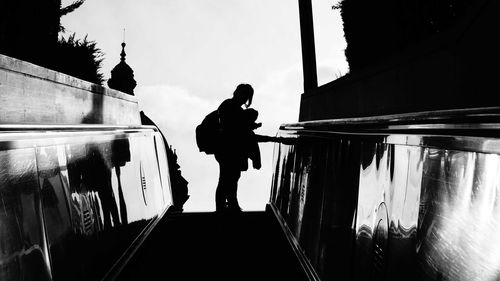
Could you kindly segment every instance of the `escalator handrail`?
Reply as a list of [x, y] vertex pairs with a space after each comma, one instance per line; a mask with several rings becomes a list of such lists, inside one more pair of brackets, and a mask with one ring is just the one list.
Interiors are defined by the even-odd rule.
[[60, 124], [56, 125], [34, 124], [0, 124], [0, 133], [15, 132], [25, 132], [52, 131], [100, 131], [121, 130], [126, 131], [141, 130], [148, 129], [158, 131], [158, 130], [155, 126], [147, 125], [121, 125], [81, 124]]

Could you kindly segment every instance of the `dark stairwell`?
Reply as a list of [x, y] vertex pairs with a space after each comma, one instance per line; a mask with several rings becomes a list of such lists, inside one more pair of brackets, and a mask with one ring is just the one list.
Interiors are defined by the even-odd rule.
[[191, 213], [169, 214], [164, 216], [122, 271], [116, 280], [308, 280], [281, 227], [271, 211], [264, 212], [246, 212], [234, 214], [204, 213]]

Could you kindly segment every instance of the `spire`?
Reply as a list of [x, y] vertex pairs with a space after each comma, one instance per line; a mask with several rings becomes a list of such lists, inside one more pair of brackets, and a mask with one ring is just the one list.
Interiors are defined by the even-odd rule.
[[125, 61], [126, 54], [125, 49], [126, 44], [125, 40], [121, 43], [122, 49], [120, 56], [120, 61], [111, 71], [111, 77], [108, 81], [108, 85], [110, 88], [118, 90], [131, 95], [134, 95], [133, 91], [136, 86], [136, 81], [134, 80], [134, 76], [133, 71], [129, 65]]
[[124, 42], [122, 42], [121, 47], [122, 45], [122, 50], [120, 55], [121, 57], [120, 61], [121, 59], [121, 61], [125, 61], [125, 55], [126, 57], [125, 49], [126, 43]]

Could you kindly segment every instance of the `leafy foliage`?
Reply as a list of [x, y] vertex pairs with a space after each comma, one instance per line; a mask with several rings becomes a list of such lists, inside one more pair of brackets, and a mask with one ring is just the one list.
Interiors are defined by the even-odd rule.
[[69, 5], [60, 9], [60, 15], [61, 17], [68, 14], [72, 12], [81, 6], [85, 1], [86, 0], [78, 0]]
[[59, 32], [65, 32], [60, 23], [60, 18], [73, 12], [83, 4], [86, 0], [77, 0], [65, 7], [61, 7], [61, 0], [27, 0], [23, 1], [7, 1], [1, 5], [7, 13], [3, 13], [0, 19], [0, 53], [27, 61], [95, 83], [102, 84], [104, 76], [99, 72], [102, 64], [103, 54], [96, 46], [96, 42], [87, 40], [87, 36], [82, 40], [75, 39], [75, 34], [70, 35], [67, 40], [59, 36]]
[[88, 41], [86, 36], [82, 39], [75, 39], [75, 32], [66, 39], [62, 37], [58, 40], [57, 51], [58, 56], [55, 58], [53, 68], [56, 70], [67, 74], [93, 83], [100, 84], [104, 81], [103, 74], [99, 72], [102, 66], [103, 56], [104, 55], [99, 48], [97, 48], [95, 41]]
[[[64, 16], [70, 13], [71, 13], [81, 6], [85, 1], [86, 0], [78, 0], [65, 7], [60, 8], [59, 11], [60, 17]], [[61, 32], [65, 32], [65, 28], [61, 25], [59, 25], [59, 31]]]
[[449, 29], [465, 11], [469, 2], [465, 0], [384, 0], [380, 1], [364, 0], [341, 0], [331, 8], [340, 10], [343, 21], [344, 34], [347, 44], [345, 52], [351, 72], [357, 71], [370, 65], [379, 63], [389, 56], [401, 51], [409, 46], [414, 45], [424, 39], [445, 31]]

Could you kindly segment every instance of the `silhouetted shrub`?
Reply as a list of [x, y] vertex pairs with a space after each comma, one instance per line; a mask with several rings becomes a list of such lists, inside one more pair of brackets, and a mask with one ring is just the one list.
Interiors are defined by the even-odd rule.
[[88, 41], [86, 35], [83, 40], [81, 39], [75, 39], [75, 35], [74, 33], [66, 39], [62, 37], [59, 40], [57, 46], [57, 54], [52, 63], [52, 67], [53, 69], [78, 78], [87, 81], [98, 84], [102, 84], [103, 80], [103, 75], [100, 71], [104, 54], [96, 46], [96, 41]]
[[384, 0], [380, 1], [364, 0], [342, 0], [332, 8], [340, 10], [347, 47], [345, 53], [351, 73], [357, 71], [367, 66], [379, 63], [388, 56], [398, 52], [424, 39], [449, 29], [464, 12], [467, 5], [466, 0]]
[[2, 2], [2, 16], [0, 16], [0, 53], [74, 76], [81, 79], [100, 84], [103, 82], [103, 76], [99, 71], [101, 66], [103, 53], [96, 47], [96, 42], [88, 41], [86, 37], [82, 40], [75, 40], [75, 33], [66, 39], [59, 37], [59, 32], [65, 30], [60, 21], [61, 17], [74, 11], [83, 4], [86, 0], [77, 0], [65, 7], [61, 7], [61, 0], [38, 0], [10, 1]]

